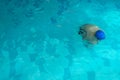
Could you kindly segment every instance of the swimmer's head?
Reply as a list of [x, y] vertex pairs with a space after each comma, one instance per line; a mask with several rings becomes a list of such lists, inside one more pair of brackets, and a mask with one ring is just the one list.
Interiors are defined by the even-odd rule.
[[98, 40], [102, 40], [105, 39], [105, 33], [101, 30], [97, 30], [95, 34], [95, 36]]

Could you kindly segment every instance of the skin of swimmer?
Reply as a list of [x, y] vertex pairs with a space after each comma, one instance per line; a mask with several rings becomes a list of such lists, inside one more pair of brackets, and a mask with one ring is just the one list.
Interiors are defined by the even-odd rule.
[[96, 31], [101, 30], [98, 26], [91, 24], [84, 24], [86, 25], [82, 25], [80, 28], [80, 30], [83, 30], [82, 34], [78, 33], [82, 36], [82, 39], [90, 44], [96, 44], [100, 41], [96, 38], [95, 33], [96, 35]]

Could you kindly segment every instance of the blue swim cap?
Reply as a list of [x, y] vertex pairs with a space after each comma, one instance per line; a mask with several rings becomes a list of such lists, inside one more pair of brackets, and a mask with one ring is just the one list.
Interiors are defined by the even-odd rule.
[[102, 30], [98, 30], [97, 32], [96, 30], [95, 36], [98, 40], [102, 40], [105, 39], [105, 34]]

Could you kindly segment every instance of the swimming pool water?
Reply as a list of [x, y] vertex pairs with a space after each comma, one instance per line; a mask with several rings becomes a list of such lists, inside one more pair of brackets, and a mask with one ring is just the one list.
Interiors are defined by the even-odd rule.
[[[120, 0], [0, 0], [0, 80], [120, 80], [120, 33], [119, 35], [120, 29]], [[91, 23], [97, 25], [105, 31], [107, 38], [98, 44], [91, 48], [85, 47], [81, 38], [77, 33], [80, 26], [87, 23]]]

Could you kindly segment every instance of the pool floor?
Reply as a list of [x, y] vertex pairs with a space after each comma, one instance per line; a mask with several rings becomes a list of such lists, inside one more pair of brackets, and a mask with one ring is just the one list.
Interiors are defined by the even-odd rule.
[[[119, 56], [120, 48], [120, 33], [119, 35], [120, 29], [120, 1], [118, 0], [61, 0], [0, 0], [0, 80], [120, 80], [120, 54]], [[100, 42], [96, 45], [92, 47], [86, 47], [83, 42], [82, 38], [78, 35], [78, 31], [80, 26], [87, 23], [95, 24], [104, 30], [106, 34], [106, 39]]]

